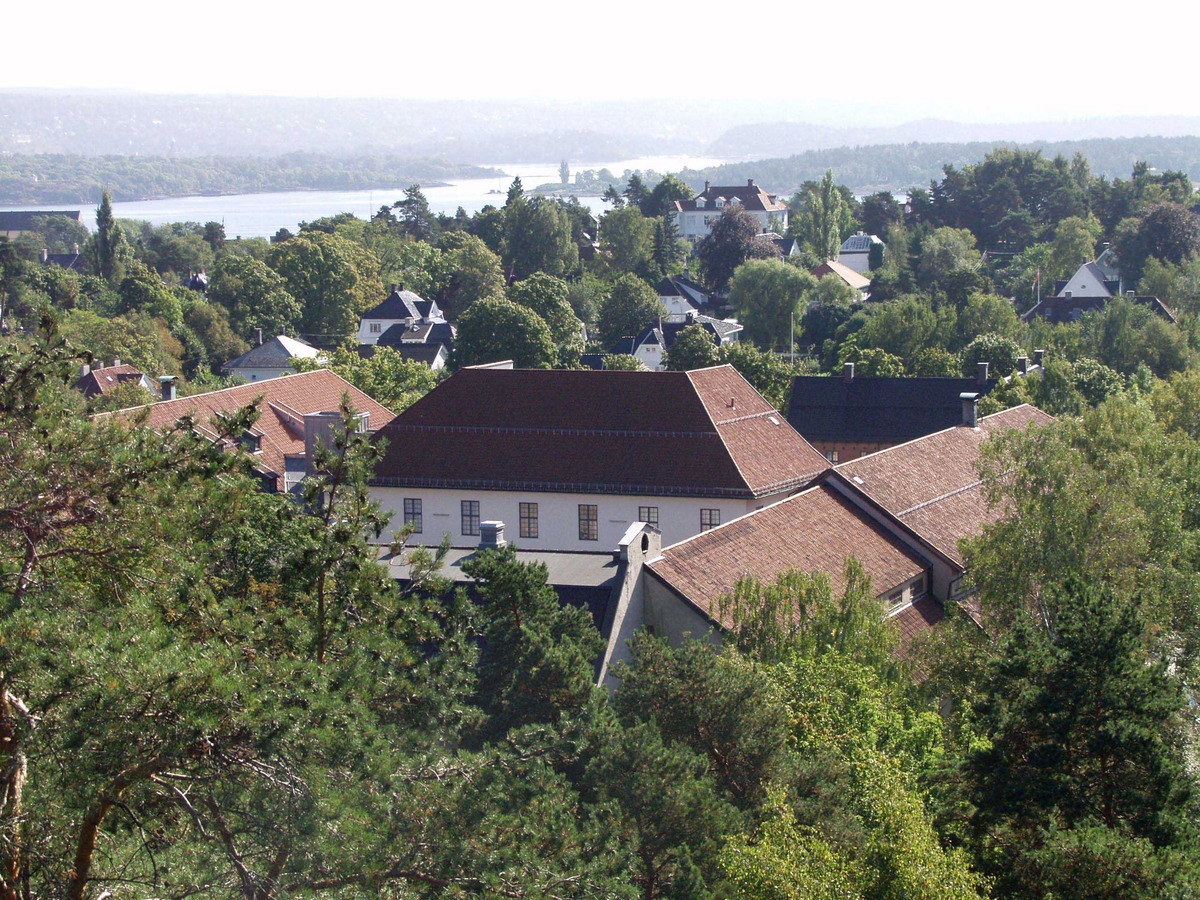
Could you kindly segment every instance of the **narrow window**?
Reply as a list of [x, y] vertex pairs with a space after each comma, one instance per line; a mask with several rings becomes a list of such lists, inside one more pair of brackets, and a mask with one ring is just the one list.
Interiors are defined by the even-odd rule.
[[657, 527], [659, 523], [659, 511], [657, 506], [639, 506], [638, 521], [650, 524]]
[[580, 504], [578, 508], [579, 520], [579, 540], [598, 541], [598, 505]]
[[480, 505], [479, 501], [461, 501], [461, 527], [463, 536], [478, 536], [480, 533]]
[[911, 583], [911, 597], [915, 599], [923, 596], [926, 592], [926, 579], [924, 574]]
[[720, 509], [701, 509], [701, 532], [706, 531], [719, 526], [721, 522]]
[[413, 498], [405, 498], [403, 502], [403, 519], [405, 525], [412, 525], [412, 530], [416, 533], [421, 533], [423, 529], [422, 500]]
[[522, 502], [519, 506], [519, 537], [525, 539], [538, 539], [538, 504]]

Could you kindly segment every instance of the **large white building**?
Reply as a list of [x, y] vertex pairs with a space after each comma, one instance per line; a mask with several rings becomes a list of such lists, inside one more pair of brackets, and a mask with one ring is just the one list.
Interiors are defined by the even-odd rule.
[[387, 447], [372, 480], [372, 498], [394, 514], [393, 525], [412, 524], [418, 542], [437, 545], [448, 534], [453, 547], [476, 547], [484, 521], [504, 521], [507, 538], [525, 550], [582, 551], [611, 550], [634, 522], [652, 523], [670, 544], [710, 529], [790, 494], [827, 467], [826, 461], [729, 365], [687, 372], [661, 372], [462, 369], [378, 432]]
[[758, 222], [760, 233], [775, 231], [782, 234], [787, 232], [789, 207], [775, 196], [767, 193], [750, 179], [745, 186], [711, 186], [709, 182], [705, 182], [705, 189], [692, 200], [675, 201], [676, 224], [681, 238], [693, 244], [709, 234], [714, 223], [729, 208], [739, 206], [751, 214]]

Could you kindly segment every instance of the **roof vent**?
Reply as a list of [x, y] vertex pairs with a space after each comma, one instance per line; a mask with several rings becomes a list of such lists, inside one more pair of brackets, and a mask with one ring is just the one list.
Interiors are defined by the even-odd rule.
[[976, 427], [977, 423], [977, 403], [979, 395], [976, 393], [960, 393], [960, 399], [962, 406], [962, 425], [969, 427]]
[[729, 409], [736, 409], [736, 398], [731, 396], [728, 406]]
[[504, 521], [485, 521], [480, 523], [480, 541], [478, 545], [479, 550], [500, 549], [506, 546], [507, 542], [504, 537]]

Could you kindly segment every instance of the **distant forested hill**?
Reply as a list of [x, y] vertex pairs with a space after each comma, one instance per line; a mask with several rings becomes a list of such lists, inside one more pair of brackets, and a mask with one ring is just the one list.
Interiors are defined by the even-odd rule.
[[805, 181], [819, 179], [826, 170], [832, 170], [836, 180], [860, 194], [878, 190], [902, 190], [915, 186], [927, 187], [931, 180], [939, 178], [946, 163], [958, 167], [982, 160], [987, 153], [999, 146], [1040, 150], [1048, 159], [1060, 154], [1069, 159], [1078, 151], [1089, 160], [1093, 174], [1126, 178], [1139, 159], [1160, 170], [1180, 170], [1200, 179], [1200, 136], [1099, 139], [1019, 144], [1010, 142], [916, 143], [814, 150], [788, 157], [727, 164], [697, 171], [686, 170], [682, 177], [695, 187], [708, 180], [716, 184], [738, 184], [751, 177], [770, 191], [790, 195]]
[[297, 153], [271, 158], [231, 157], [207, 157], [174, 159], [158, 156], [110, 156], [94, 157], [56, 154], [0, 156], [0, 204], [97, 203], [105, 187], [115, 201], [132, 201], [167, 197], [303, 190], [352, 190], [405, 187], [417, 181], [429, 186], [447, 178], [489, 177], [495, 170], [446, 162], [440, 159], [406, 159], [389, 156], [361, 156], [345, 159], [324, 155]]

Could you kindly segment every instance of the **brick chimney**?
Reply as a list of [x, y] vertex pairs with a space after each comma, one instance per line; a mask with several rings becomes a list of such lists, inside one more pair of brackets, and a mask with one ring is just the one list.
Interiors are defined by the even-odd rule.
[[852, 362], [848, 362], [844, 364], [843, 371], [843, 378], [846, 383], [850, 383], [854, 380], [855, 368], [855, 364]]
[[969, 427], [976, 427], [977, 421], [977, 402], [979, 395], [976, 393], [969, 393], [965, 392], [960, 394], [960, 399], [962, 406], [962, 425]]
[[754, 187], [755, 183], [753, 179], [751, 178], [747, 180], [747, 186], [750, 187]]

